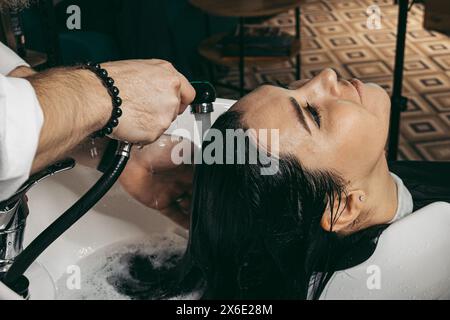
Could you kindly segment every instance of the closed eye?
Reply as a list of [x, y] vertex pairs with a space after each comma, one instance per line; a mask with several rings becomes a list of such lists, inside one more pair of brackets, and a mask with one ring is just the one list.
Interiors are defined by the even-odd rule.
[[[305, 109], [306, 109], [319, 129], [321, 128], [322, 117], [321, 116], [320, 110], [316, 106], [311, 104], [308, 101]], [[271, 82], [266, 82], [262, 84], [264, 85], [270, 85], [285, 89], [289, 89], [290, 88], [286, 85], [277, 80], [275, 84]], [[291, 102], [295, 104], [301, 109], [295, 99], [291, 98]], [[337, 70], [333, 69], [336, 73], [339, 79], [341, 77]]]
[[307, 103], [306, 110], [307, 110], [320, 130], [321, 127], [321, 115], [318, 108], [314, 105], [313, 105], [308, 102]]

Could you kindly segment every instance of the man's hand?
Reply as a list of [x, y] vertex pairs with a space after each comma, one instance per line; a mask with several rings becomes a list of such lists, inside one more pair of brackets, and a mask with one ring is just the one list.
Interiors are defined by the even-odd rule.
[[[180, 165], [175, 165], [171, 159], [172, 148], [179, 142], [172, 142], [171, 137], [163, 136], [156, 142], [145, 147], [141, 150], [134, 148], [129, 162], [120, 178], [120, 182], [126, 191], [137, 200], [148, 207], [156, 209], [176, 223], [184, 228], [188, 229], [190, 220], [189, 213], [191, 203], [193, 176], [193, 166], [184, 164]], [[184, 140], [182, 143], [191, 143]]]
[[183, 113], [188, 105], [195, 99], [195, 91], [186, 78], [182, 75], [167, 61], [152, 59], [154, 60], [133, 60], [108, 63], [102, 65], [116, 82], [116, 86], [121, 90], [120, 96], [123, 100], [123, 116], [120, 120], [119, 127], [113, 132], [113, 137], [133, 143], [148, 144], [158, 139], [169, 127], [179, 114]]
[[[104, 127], [111, 117], [112, 107], [111, 98], [100, 80], [90, 71], [77, 68], [59, 68], [36, 74], [28, 78], [35, 90], [44, 114], [44, 125], [41, 132], [40, 140], [32, 171], [36, 172], [65, 157], [72, 150], [94, 132]], [[107, 63], [102, 65], [116, 82], [123, 100], [122, 110], [123, 114], [118, 127], [113, 133], [113, 137], [133, 143], [148, 144], [156, 141], [170, 125], [177, 115], [183, 112], [195, 97], [195, 91], [186, 78], [176, 71], [170, 63], [159, 60], [131, 60]]]

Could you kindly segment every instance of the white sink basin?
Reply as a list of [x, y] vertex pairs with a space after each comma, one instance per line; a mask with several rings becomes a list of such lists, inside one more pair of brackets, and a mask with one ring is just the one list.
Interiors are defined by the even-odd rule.
[[[148, 237], [153, 234], [160, 233], [174, 232], [187, 238], [187, 233], [154, 210], [149, 209], [133, 200], [117, 184], [97, 205], [40, 256], [37, 263], [30, 268], [27, 274], [31, 283], [30, 287], [31, 299], [56, 299], [56, 282], [68, 272], [79, 260], [95, 253], [102, 248], [131, 239]], [[43, 182], [28, 193], [30, 212], [25, 239], [25, 246], [56, 219], [61, 214], [81, 197], [99, 178], [100, 174], [91, 169], [78, 166], [74, 169], [50, 178]], [[177, 128], [187, 129], [193, 137], [194, 119], [188, 109], [166, 133], [171, 134]], [[212, 117], [212, 122], [230, 107], [235, 101], [219, 99], [215, 105], [215, 111]], [[0, 299], [14, 298], [0, 283]], [[194, 141], [197, 146], [200, 141]]]

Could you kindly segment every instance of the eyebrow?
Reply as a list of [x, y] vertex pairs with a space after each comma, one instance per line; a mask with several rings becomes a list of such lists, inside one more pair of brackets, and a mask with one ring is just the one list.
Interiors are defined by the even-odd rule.
[[304, 114], [303, 109], [298, 102], [294, 97], [290, 97], [290, 101], [296, 112], [298, 120], [309, 134], [312, 135], [312, 134], [311, 130], [306, 121], [305, 115]]

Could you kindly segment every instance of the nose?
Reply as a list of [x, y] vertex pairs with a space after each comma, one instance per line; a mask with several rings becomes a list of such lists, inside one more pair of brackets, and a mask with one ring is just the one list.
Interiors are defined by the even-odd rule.
[[324, 89], [329, 92], [333, 95], [340, 95], [339, 77], [337, 73], [334, 69], [330, 68], [327, 68], [322, 71], [321, 71], [317, 77]]
[[335, 70], [331, 68], [327, 68], [323, 70], [312, 79], [305, 79], [294, 82], [289, 85], [289, 90], [297, 90], [303, 88], [313, 91], [315, 96], [326, 95], [340, 96], [341, 92], [339, 84], [339, 76]]

